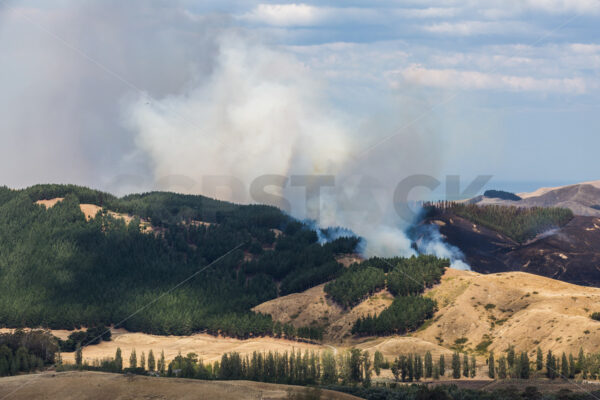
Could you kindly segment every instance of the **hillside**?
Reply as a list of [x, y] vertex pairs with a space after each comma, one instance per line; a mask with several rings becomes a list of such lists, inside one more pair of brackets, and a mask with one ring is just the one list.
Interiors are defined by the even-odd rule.
[[89, 399], [124, 399], [131, 400], [154, 399], [211, 399], [218, 398], [224, 400], [286, 399], [303, 398], [313, 392], [316, 399], [347, 400], [360, 399], [352, 395], [325, 390], [315, 391], [309, 388], [295, 386], [243, 381], [202, 381], [193, 379], [163, 378], [94, 372], [69, 372], [57, 373], [46, 373], [0, 378], [0, 398], [18, 399], [47, 398], [68, 400]]
[[556, 353], [569, 352], [576, 354], [581, 346], [586, 352], [600, 352], [600, 322], [591, 319], [589, 314], [600, 310], [600, 289], [579, 286], [535, 275], [519, 272], [512, 272], [484, 275], [473, 272], [448, 269], [441, 283], [426, 294], [436, 300], [439, 308], [431, 324], [414, 335], [420, 339], [439, 344], [447, 348], [451, 348], [462, 342], [461, 337], [468, 340], [460, 345], [467, 349], [504, 351], [510, 344], [521, 350], [533, 351], [538, 345], [545, 350], [551, 350]]
[[595, 181], [559, 187], [549, 188], [541, 188], [533, 192], [527, 193], [519, 193], [518, 195], [522, 199], [518, 201], [506, 200], [494, 197], [478, 196], [472, 199], [468, 200], [469, 203], [483, 205], [499, 205], [508, 206], [515, 205], [521, 207], [560, 207], [570, 209], [575, 215], [600, 217], [600, 181]]
[[533, 351], [539, 344], [545, 351], [577, 353], [581, 346], [586, 352], [600, 352], [600, 323], [590, 318], [591, 312], [600, 311], [600, 289], [579, 286], [527, 273], [511, 272], [485, 275], [474, 272], [447, 269], [440, 284], [427, 291], [426, 296], [436, 300], [438, 307], [433, 319], [416, 332], [408, 336], [393, 336], [382, 338], [360, 338], [350, 335], [346, 319], [354, 316], [380, 312], [382, 308], [381, 293], [375, 294], [345, 313], [337, 313], [335, 303], [329, 303], [321, 288], [314, 288], [302, 293], [282, 297], [259, 305], [255, 308], [272, 315], [274, 319], [284, 322], [300, 319], [302, 324], [329, 316], [332, 325], [325, 336], [326, 342], [342, 349], [353, 346], [371, 351], [379, 350], [387, 357], [395, 357], [402, 353], [431, 351], [434, 355], [447, 354], [456, 349], [475, 351], [482, 355], [491, 349], [501, 353], [511, 345], [521, 350]]
[[0, 189], [0, 299], [0, 324], [9, 327], [46, 327], [54, 329], [72, 329], [81, 326], [103, 326], [125, 321], [121, 326], [129, 330], [158, 334], [185, 335], [200, 331], [244, 338], [256, 335], [296, 336], [296, 331], [273, 323], [270, 317], [252, 312], [251, 307], [279, 296], [304, 290], [332, 279], [344, 268], [336, 259], [354, 252], [358, 239], [351, 236], [320, 245], [315, 231], [273, 207], [254, 205], [239, 205], [197, 196], [160, 192], [130, 195], [120, 198], [107, 193], [72, 185], [38, 185], [22, 190]]
[[339, 342], [350, 334], [353, 325], [356, 320], [369, 314], [378, 314], [384, 309], [390, 306], [394, 297], [386, 290], [382, 290], [376, 293], [349, 310], [343, 308], [326, 295], [323, 284], [302, 292], [281, 297], [261, 304], [253, 308], [253, 310], [264, 314], [270, 315], [278, 322], [291, 324], [297, 327], [306, 326], [325, 326], [324, 336], [325, 342]]
[[448, 243], [460, 248], [468, 264], [477, 272], [488, 273], [511, 271], [524, 271], [572, 283], [600, 287], [600, 218], [594, 217], [576, 216], [562, 227], [548, 230], [523, 243], [519, 243], [504, 234], [450, 212], [436, 215], [425, 220], [423, 224], [435, 224]]

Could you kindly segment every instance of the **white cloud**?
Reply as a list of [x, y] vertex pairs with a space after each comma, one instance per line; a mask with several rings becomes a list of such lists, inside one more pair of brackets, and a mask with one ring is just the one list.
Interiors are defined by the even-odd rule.
[[519, 92], [553, 92], [577, 94], [585, 93], [587, 86], [585, 80], [581, 78], [537, 78], [529, 76], [518, 76], [489, 73], [484, 73], [477, 71], [464, 71], [453, 69], [428, 69], [415, 64], [402, 70], [391, 72], [392, 84], [398, 85], [398, 81], [392, 78], [399, 77], [406, 82], [426, 86], [439, 88], [473, 90], [499, 90]]
[[600, 12], [600, 0], [527, 0], [525, 3], [528, 8], [535, 10], [539, 10], [555, 14], [569, 13], [584, 14], [592, 13], [596, 14]]
[[305, 4], [258, 4], [252, 11], [241, 16], [240, 18], [253, 22], [277, 26], [307, 26], [315, 24], [324, 17], [324, 10], [318, 7]]
[[395, 12], [396, 15], [401, 17], [416, 18], [448, 18], [453, 17], [461, 11], [457, 8], [449, 7], [430, 7], [428, 8], [414, 8], [400, 9]]
[[487, 34], [492, 34], [511, 35], [517, 33], [524, 33], [532, 31], [532, 27], [526, 23], [515, 21], [486, 21], [468, 20], [470, 21], [448, 22], [443, 22], [426, 25], [422, 29], [430, 33], [460, 36], [465, 36]]

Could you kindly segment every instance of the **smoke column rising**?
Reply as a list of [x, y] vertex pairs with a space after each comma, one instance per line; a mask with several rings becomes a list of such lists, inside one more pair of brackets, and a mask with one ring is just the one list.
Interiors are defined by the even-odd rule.
[[[401, 220], [393, 210], [392, 196], [395, 185], [404, 177], [415, 173], [438, 175], [441, 161], [440, 136], [429, 121], [421, 121], [377, 148], [364, 152], [373, 143], [391, 134], [429, 106], [411, 88], [379, 88], [372, 93], [338, 84], [334, 89], [324, 75], [316, 72], [287, 47], [269, 44], [261, 37], [239, 26], [229, 16], [193, 14], [179, 3], [94, 1], [82, 3], [67, 0], [59, 3], [30, 3], [28, 8], [16, 7], [0, 10], [0, 45], [12, 56], [0, 63], [0, 83], [6, 96], [0, 98], [2, 132], [9, 132], [0, 153], [6, 165], [23, 165], [16, 170], [5, 168], [0, 172], [3, 183], [16, 187], [42, 182], [71, 182], [121, 193], [159, 188], [208, 195], [238, 202], [249, 202], [248, 185], [260, 175], [334, 175], [335, 187], [323, 188], [319, 204], [306, 204], [304, 187], [270, 187], [271, 191], [291, 204], [291, 214], [301, 219], [312, 218], [318, 209], [320, 226], [344, 226], [366, 239], [364, 255], [411, 255], [415, 253], [404, 231], [411, 223]], [[242, 190], [223, 191], [204, 185], [206, 176], [230, 176], [241, 182]], [[179, 177], [180, 187], [163, 187], [164, 177]], [[354, 106], [371, 102], [372, 110]], [[96, 63], [81, 54], [91, 55]], [[53, 32], [60, 40], [44, 32]]]

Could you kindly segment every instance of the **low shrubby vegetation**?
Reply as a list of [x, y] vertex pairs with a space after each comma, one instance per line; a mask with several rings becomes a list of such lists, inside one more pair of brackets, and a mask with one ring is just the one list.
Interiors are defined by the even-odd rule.
[[523, 207], [492, 205], [479, 205], [451, 202], [427, 203], [424, 208], [430, 216], [440, 213], [451, 213], [498, 232], [520, 243], [527, 241], [546, 231], [566, 225], [573, 217], [573, 213], [569, 208], [533, 207], [527, 208]]

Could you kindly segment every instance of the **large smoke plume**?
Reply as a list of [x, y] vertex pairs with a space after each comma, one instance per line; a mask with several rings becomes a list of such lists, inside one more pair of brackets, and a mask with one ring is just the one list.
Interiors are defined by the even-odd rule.
[[[375, 97], [369, 89], [330, 87], [330, 83], [287, 47], [273, 44], [237, 25], [227, 16], [200, 15], [164, 2], [119, 2], [120, 15], [114, 18], [112, 2], [66, 3], [47, 12], [15, 7], [2, 10], [0, 44], [19, 52], [21, 59], [12, 58], [0, 67], [5, 92], [12, 101], [0, 103], [7, 115], [1, 123], [4, 131], [20, 132], [13, 145], [3, 146], [2, 156], [10, 163], [43, 166], [37, 174], [29, 168], [14, 174], [2, 173], [3, 182], [16, 187], [44, 181], [70, 181], [123, 193], [158, 188], [208, 195], [238, 202], [251, 202], [250, 185], [258, 177], [269, 174], [283, 177], [332, 175], [336, 184], [322, 188], [318, 204], [306, 202], [305, 187], [290, 180], [270, 188], [276, 205], [287, 207], [296, 218], [317, 218], [319, 226], [344, 226], [366, 239], [364, 254], [386, 256], [416, 254], [405, 231], [411, 223], [400, 218], [393, 208], [393, 189], [403, 177], [413, 174], [439, 174], [441, 159], [440, 142], [433, 124], [423, 120], [403, 128], [429, 105], [408, 88], [380, 88]], [[437, 235], [430, 235], [420, 251], [446, 256], [453, 253]], [[35, 82], [26, 88], [8, 84], [8, 71]], [[372, 98], [372, 109], [356, 109], [358, 97]], [[23, 152], [7, 151], [27, 144]], [[230, 178], [235, 184], [218, 185]]]

